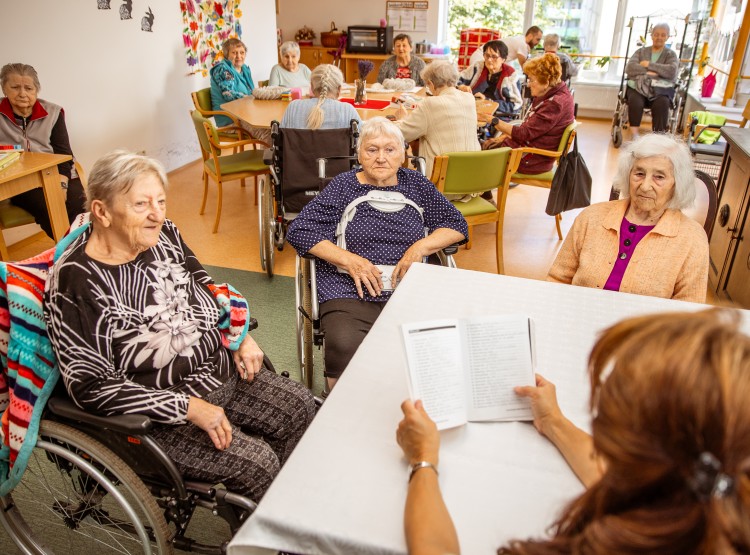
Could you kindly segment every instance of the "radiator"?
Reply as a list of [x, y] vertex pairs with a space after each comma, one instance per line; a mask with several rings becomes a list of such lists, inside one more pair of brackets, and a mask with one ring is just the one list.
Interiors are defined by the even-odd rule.
[[571, 84], [574, 91], [574, 99], [578, 107], [578, 115], [583, 117], [600, 118], [608, 119], [612, 117], [617, 103], [617, 97], [619, 89], [619, 85], [614, 83], [590, 83], [579, 82]]

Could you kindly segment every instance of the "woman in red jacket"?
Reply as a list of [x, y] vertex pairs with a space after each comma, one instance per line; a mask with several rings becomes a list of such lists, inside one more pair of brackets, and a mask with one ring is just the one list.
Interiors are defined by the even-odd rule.
[[[529, 147], [550, 150], [557, 150], [565, 128], [574, 121], [574, 103], [572, 95], [565, 84], [561, 81], [562, 69], [559, 59], [554, 53], [547, 53], [542, 56], [529, 60], [523, 67], [533, 99], [527, 118], [519, 126], [501, 121], [494, 126], [501, 134], [497, 137], [489, 139], [483, 143], [483, 149], [497, 148], [501, 146], [507, 146], [512, 148]], [[528, 174], [539, 174], [550, 170], [555, 162], [553, 158], [535, 154], [524, 154], [517, 173]]]

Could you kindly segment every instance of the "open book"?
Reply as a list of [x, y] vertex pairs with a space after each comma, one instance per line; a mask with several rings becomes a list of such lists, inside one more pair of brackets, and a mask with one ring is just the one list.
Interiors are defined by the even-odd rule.
[[402, 329], [407, 355], [410, 398], [421, 399], [427, 412], [440, 429], [455, 427], [470, 421], [504, 421], [533, 419], [529, 400], [517, 396], [512, 389], [517, 385], [535, 385], [533, 335], [532, 320], [519, 314], [462, 319], [440, 320], [403, 324]]

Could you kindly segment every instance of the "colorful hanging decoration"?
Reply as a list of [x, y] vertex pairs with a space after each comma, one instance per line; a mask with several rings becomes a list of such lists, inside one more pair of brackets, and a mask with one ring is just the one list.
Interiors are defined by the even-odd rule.
[[227, 39], [231, 37], [241, 38], [241, 27], [240, 20], [242, 13], [239, 7], [241, 0], [182, 0], [180, 4], [184, 21], [183, 39], [186, 50], [186, 61], [190, 69], [189, 74], [200, 73], [205, 76], [213, 65], [222, 59], [221, 45]]

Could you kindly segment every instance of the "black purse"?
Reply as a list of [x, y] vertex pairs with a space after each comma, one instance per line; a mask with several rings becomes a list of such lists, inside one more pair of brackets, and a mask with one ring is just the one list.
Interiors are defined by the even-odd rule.
[[546, 209], [547, 215], [556, 215], [572, 209], [585, 207], [590, 205], [592, 179], [585, 162], [578, 150], [576, 135], [573, 149], [561, 158], [552, 181]]

